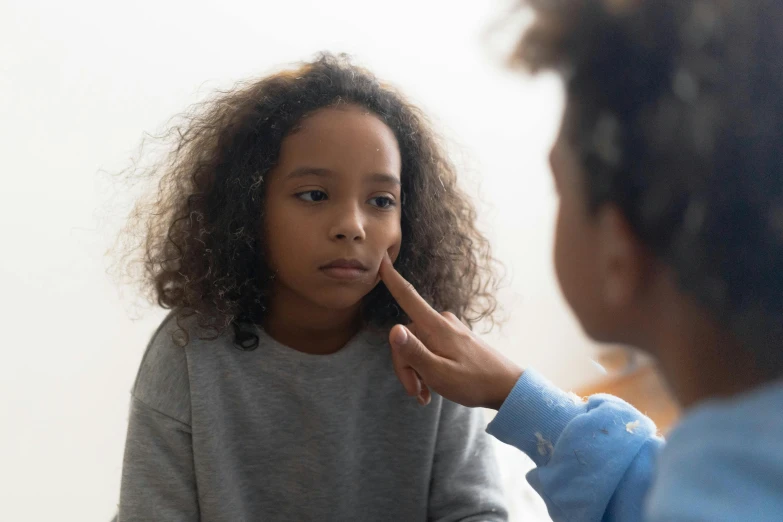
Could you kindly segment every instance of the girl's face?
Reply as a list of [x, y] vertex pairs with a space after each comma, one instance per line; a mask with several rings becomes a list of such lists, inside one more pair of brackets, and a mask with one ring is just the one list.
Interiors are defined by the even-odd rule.
[[397, 141], [393, 133], [380, 119], [357, 106], [321, 109], [304, 119], [297, 130], [282, 141], [278, 163], [267, 179], [265, 210], [265, 221], [269, 266], [275, 272], [273, 300], [285, 297], [330, 310], [344, 310], [357, 306], [379, 281], [377, 273], [384, 254], [388, 252], [395, 260], [401, 244], [401, 159]]
[[641, 320], [650, 314], [645, 307], [647, 292], [651, 285], [650, 275], [652, 263], [646, 250], [633, 233], [629, 224], [618, 208], [608, 202], [592, 212], [589, 208], [585, 184], [586, 179], [575, 152], [567, 137], [563, 128], [549, 156], [559, 197], [554, 253], [555, 269], [564, 296], [587, 334], [596, 341], [638, 345]]
[[582, 175], [572, 148], [562, 130], [553, 147], [550, 156], [550, 163], [558, 196], [558, 207], [554, 246], [554, 265], [562, 293], [588, 335], [594, 338], [603, 336], [607, 320], [611, 321], [602, 305], [601, 275], [598, 246], [601, 240], [587, 205], [584, 188], [581, 184]]

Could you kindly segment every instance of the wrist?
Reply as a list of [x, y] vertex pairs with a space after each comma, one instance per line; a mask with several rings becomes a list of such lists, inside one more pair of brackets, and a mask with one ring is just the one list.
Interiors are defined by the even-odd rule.
[[518, 381], [524, 372], [522, 368], [513, 364], [509, 364], [502, 376], [496, 379], [496, 384], [488, 401], [485, 407], [496, 410], [499, 410]]

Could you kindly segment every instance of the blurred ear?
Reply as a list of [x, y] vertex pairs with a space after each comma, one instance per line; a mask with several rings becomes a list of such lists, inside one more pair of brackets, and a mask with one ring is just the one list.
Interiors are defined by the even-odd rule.
[[606, 204], [599, 211], [596, 219], [599, 240], [598, 263], [598, 270], [604, 304], [609, 308], [624, 308], [630, 305], [638, 296], [642, 289], [649, 260], [648, 253], [633, 232], [627, 220], [619, 208], [612, 204]]

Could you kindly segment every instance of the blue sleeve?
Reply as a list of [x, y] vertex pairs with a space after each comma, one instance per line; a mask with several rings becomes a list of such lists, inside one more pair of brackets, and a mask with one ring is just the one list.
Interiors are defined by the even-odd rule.
[[657, 437], [654, 423], [621, 399], [608, 395], [595, 395], [585, 401], [572, 393], [564, 393], [533, 370], [527, 369], [488, 428], [488, 432], [503, 442], [514, 446], [526, 453], [538, 466], [526, 476], [532, 487], [541, 495], [554, 521], [607, 522], [620, 521], [629, 522], [642, 521], [644, 500], [650, 485], [656, 457], [664, 442]]

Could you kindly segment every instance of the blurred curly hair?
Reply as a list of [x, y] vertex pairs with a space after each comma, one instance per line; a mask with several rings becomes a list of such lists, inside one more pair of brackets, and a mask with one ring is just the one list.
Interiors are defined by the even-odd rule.
[[584, 175], [585, 196], [593, 210], [609, 202], [622, 210], [638, 237], [677, 274], [682, 289], [695, 297], [753, 353], [760, 367], [783, 368], [783, 158], [783, 29], [783, 3], [775, 0], [740, 1], [726, 0], [527, 0], [520, 5], [533, 8], [534, 20], [523, 36], [512, 61], [531, 70], [554, 70], [563, 78], [566, 94], [564, 134], [575, 150]]

